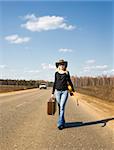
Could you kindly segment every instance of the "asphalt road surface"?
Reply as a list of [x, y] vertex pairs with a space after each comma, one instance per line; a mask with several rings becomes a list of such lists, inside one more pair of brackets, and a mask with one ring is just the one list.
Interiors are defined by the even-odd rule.
[[108, 118], [104, 118], [98, 119], [96, 115], [93, 111], [92, 107], [81, 101], [79, 106], [77, 106], [76, 100], [69, 96], [66, 106], [65, 113], [66, 127], [62, 130], [58, 130], [57, 126], [58, 110], [57, 110], [55, 115], [51, 116], [47, 115], [47, 101], [50, 97], [51, 93], [51, 89], [43, 90], [35, 89], [31, 89], [33, 90], [28, 90], [16, 92], [11, 92], [11, 94], [1, 94], [0, 97], [0, 146], [1, 150], [114, 150], [114, 133], [112, 129], [108, 127], [108, 121], [114, 121], [114, 117], [110, 116]]

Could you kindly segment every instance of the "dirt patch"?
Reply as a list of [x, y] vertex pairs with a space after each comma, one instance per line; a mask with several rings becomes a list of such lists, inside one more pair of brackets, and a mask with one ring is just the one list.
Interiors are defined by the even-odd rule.
[[[76, 99], [78, 99], [79, 105], [81, 104], [85, 104], [86, 107], [88, 104], [88, 108], [92, 109], [91, 110], [91, 114], [93, 114], [99, 119], [107, 119], [112, 118], [112, 120], [111, 121], [107, 121], [108, 125], [113, 132], [114, 132], [114, 102], [108, 101], [104, 101], [106, 100], [101, 99], [91, 96], [86, 95], [84, 94], [76, 93], [75, 98]], [[88, 111], [90, 111], [89, 109]], [[85, 107], [84, 108], [85, 110]]]
[[80, 100], [78, 101], [85, 101], [90, 104], [94, 106], [95, 107], [96, 107], [101, 110], [108, 115], [113, 116], [114, 116], [114, 102], [108, 101], [104, 101], [103, 99], [95, 98], [97, 97], [89, 96], [84, 94], [76, 93], [76, 98]]

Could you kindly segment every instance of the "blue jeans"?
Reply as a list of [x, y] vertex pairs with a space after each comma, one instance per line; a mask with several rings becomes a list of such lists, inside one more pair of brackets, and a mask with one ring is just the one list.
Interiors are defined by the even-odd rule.
[[55, 90], [55, 95], [58, 105], [59, 110], [59, 114], [57, 126], [60, 127], [58, 126], [64, 125], [65, 121], [64, 117], [65, 107], [66, 102], [68, 98], [68, 91], [67, 90], [63, 91], [62, 90], [60, 91], [56, 89]]

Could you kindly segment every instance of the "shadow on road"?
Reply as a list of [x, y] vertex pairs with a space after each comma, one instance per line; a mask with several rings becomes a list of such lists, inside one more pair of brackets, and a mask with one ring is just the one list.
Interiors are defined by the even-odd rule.
[[84, 126], [94, 125], [99, 124], [104, 124], [100, 127], [105, 127], [107, 123], [108, 122], [114, 120], [114, 118], [108, 118], [106, 119], [100, 120], [88, 122], [69, 122], [65, 123], [65, 128], [79, 127]]

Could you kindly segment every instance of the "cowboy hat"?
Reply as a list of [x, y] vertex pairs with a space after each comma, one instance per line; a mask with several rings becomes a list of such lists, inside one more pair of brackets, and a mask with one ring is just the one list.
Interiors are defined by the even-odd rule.
[[58, 60], [60, 61], [55, 63], [57, 68], [58, 68], [59, 64], [61, 64], [65, 65], [66, 69], [67, 68], [68, 62], [63, 60], [62, 58], [61, 60]]

